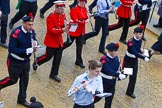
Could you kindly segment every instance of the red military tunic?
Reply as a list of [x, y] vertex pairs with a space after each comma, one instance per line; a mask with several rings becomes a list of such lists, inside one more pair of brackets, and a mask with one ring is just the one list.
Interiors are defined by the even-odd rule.
[[70, 36], [77, 37], [82, 36], [80, 35], [84, 36], [85, 34], [85, 25], [86, 21], [88, 18], [87, 12], [85, 7], [81, 7], [77, 5], [76, 7], [75, 5], [75, 7], [71, 9], [70, 14], [71, 19], [70, 24], [74, 23], [77, 24], [78, 24], [78, 26], [75, 32], [73, 32], [69, 31]]
[[122, 18], [130, 18], [132, 16], [132, 12], [131, 7], [133, 5], [133, 1], [135, 0], [120, 0], [121, 2], [121, 4], [117, 10], [117, 15]]
[[64, 26], [64, 19], [66, 18], [65, 14], [58, 14], [55, 12], [53, 13], [52, 13], [47, 17], [46, 22], [47, 26], [47, 30], [44, 42], [45, 45], [52, 48], [59, 48], [60, 46], [63, 47], [63, 42], [62, 35], [63, 31], [62, 29]]

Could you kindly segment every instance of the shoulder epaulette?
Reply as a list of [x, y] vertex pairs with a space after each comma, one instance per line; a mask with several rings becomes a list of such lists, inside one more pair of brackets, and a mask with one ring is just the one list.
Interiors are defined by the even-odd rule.
[[133, 44], [133, 38], [131, 38], [130, 40], [129, 38], [128, 45], [128, 46], [132, 46]]
[[106, 55], [102, 56], [100, 61], [101, 61], [102, 64], [106, 63], [106, 56], [104, 56]]
[[18, 38], [18, 34], [19, 34], [21, 30], [19, 29], [15, 30], [16, 31], [12, 34], [12, 38], [13, 37], [17, 39]]

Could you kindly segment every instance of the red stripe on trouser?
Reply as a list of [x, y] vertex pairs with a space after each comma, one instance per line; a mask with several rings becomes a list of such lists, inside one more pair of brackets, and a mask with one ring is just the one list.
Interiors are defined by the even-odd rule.
[[122, 67], [122, 71], [124, 68], [124, 66], [125, 62], [123, 58]]
[[46, 54], [42, 56], [36, 60], [37, 63], [42, 60], [46, 58], [47, 58], [47, 52]]
[[3, 85], [9, 82], [11, 79], [12, 78], [8, 77], [6, 78], [0, 82], [0, 85]]
[[10, 64], [10, 59], [8, 57], [7, 62], [7, 68], [9, 68]]
[[117, 26], [118, 25], [119, 25], [120, 20], [120, 16], [118, 19], [118, 23], [117, 24], [109, 25], [108, 28], [110, 30]]
[[130, 21], [129, 25], [132, 25], [137, 22], [138, 18], [139, 14], [138, 16], [139, 12], [137, 10], [135, 13], [135, 19], [131, 21]]

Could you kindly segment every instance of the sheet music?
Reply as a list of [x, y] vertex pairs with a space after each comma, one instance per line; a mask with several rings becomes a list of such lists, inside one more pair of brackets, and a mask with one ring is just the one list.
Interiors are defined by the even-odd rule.
[[78, 26], [78, 24], [72, 24], [69, 30], [71, 32], [75, 32]]
[[146, 10], [147, 9], [147, 5], [143, 5], [142, 8], [142, 10]]
[[99, 97], [101, 98], [106, 97], [113, 95], [112, 94], [112, 93], [103, 93], [95, 95]]
[[133, 74], [133, 68], [124, 68], [124, 74], [131, 75]]
[[143, 55], [147, 57], [149, 57], [149, 53], [147, 49], [144, 49], [144, 53], [141, 55]]

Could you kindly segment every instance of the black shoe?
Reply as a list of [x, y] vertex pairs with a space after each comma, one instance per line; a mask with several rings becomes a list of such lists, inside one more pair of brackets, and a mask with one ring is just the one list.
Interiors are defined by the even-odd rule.
[[48, 76], [52, 79], [53, 79], [57, 82], [61, 82], [61, 80], [57, 75], [53, 76], [52, 75]]
[[40, 11], [40, 18], [44, 18], [44, 14]]
[[142, 35], [142, 40], [145, 41], [147, 41], [147, 39], [143, 36]]
[[23, 101], [17, 101], [17, 104], [23, 105], [25, 107], [29, 107], [30, 105], [27, 101], [21, 102]]
[[100, 53], [105, 54], [107, 52], [99, 50]]
[[74, 64], [82, 68], [85, 68], [85, 65], [84, 64], [80, 64], [76, 63]]
[[135, 94], [132, 94], [126, 93], [127, 96], [131, 96], [130, 97], [135, 99], [136, 98]]
[[0, 47], [1, 46], [7, 49], [8, 47], [7, 43], [0, 43]]
[[8, 28], [13, 29], [14, 23], [13, 25], [10, 21], [9, 26], [10, 27]]
[[162, 28], [162, 25], [158, 24], [154, 24], [153, 27], [158, 28]]
[[34, 61], [32, 67], [33, 65], [33, 70], [36, 71], [38, 66], [39, 65], [35, 62], [37, 61]]
[[121, 42], [126, 45], [127, 43], [127, 41], [125, 40], [118, 40]]

